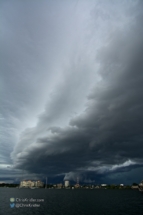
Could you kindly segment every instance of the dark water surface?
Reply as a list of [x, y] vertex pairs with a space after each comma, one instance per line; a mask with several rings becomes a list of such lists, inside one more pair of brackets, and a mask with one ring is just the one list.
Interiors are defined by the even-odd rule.
[[[68, 190], [60, 189], [62, 190], [46, 189], [37, 189], [33, 190], [29, 189], [5, 188], [0, 188], [0, 215], [44, 215], [143, 215], [143, 194], [136, 190], [100, 190], [96, 189], [90, 190]], [[35, 203], [40, 205], [40, 207], [29, 207], [21, 208], [23, 207], [18, 208], [14, 207], [15, 208], [10, 208], [10, 197], [18, 198], [24, 200], [26, 199], [26, 202], [18, 202], [25, 204], [35, 204]], [[44, 202], [29, 202], [29, 198], [38, 199], [44, 199]]]

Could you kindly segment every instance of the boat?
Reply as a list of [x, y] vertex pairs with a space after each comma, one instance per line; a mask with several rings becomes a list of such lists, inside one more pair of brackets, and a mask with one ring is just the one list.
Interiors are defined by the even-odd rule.
[[138, 187], [139, 191], [143, 193], [143, 181], [142, 179], [141, 183], [139, 183]]

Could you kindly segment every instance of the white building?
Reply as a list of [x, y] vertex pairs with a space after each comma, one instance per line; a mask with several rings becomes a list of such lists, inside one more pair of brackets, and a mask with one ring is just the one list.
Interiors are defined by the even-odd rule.
[[69, 181], [67, 179], [65, 182], [65, 187], [68, 187], [69, 185]]
[[35, 181], [28, 180], [24, 180], [20, 182], [20, 187], [43, 187], [43, 182], [39, 181], [41, 180]]
[[106, 187], [108, 185], [106, 184], [101, 184], [101, 187]]

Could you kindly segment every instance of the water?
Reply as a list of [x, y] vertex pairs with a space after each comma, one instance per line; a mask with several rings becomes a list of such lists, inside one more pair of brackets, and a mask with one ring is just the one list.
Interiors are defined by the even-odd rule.
[[[33, 189], [35, 190], [28, 189], [6, 188], [0, 188], [0, 215], [43, 215], [143, 215], [143, 194], [136, 190], [100, 190], [96, 189], [90, 190], [68, 190], [60, 189], [62, 190], [46, 189]], [[29, 201], [30, 198], [36, 199], [44, 199], [45, 202], [35, 203], [40, 205], [40, 207], [12, 208], [10, 208], [10, 198], [12, 197], [27, 200]], [[33, 204], [36, 202], [20, 202], [26, 204]]]

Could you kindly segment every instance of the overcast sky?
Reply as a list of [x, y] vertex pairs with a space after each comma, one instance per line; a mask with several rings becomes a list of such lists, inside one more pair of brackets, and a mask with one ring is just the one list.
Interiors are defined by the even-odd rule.
[[39, 179], [43, 180], [47, 175], [51, 183], [55, 181], [60, 183], [64, 179], [76, 181], [77, 176], [82, 183], [139, 183], [143, 178], [143, 27], [142, 23], [143, 17], [143, 1], [117, 0], [68, 0], [41, 0], [22, 1], [16, 0], [0, 0], [1, 32], [0, 41], [1, 45], [0, 54], [0, 125], [0, 182], [17, 182], [24, 178]]

